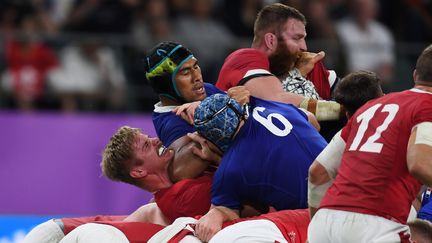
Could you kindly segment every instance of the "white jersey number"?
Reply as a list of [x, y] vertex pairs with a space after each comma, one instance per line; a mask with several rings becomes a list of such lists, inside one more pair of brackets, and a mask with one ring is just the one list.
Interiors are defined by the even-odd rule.
[[[380, 126], [376, 130], [374, 134], [368, 138], [366, 142], [360, 147], [359, 151], [367, 152], [380, 153], [384, 144], [375, 142], [380, 138], [382, 133], [386, 130], [395, 117], [399, 109], [399, 106], [395, 104], [388, 104], [383, 106], [382, 112], [387, 112], [388, 114], [386, 118]], [[361, 123], [359, 127], [356, 135], [349, 149], [351, 151], [357, 150], [363, 138], [365, 133], [368, 128], [370, 120], [372, 119], [377, 111], [383, 104], [376, 104], [368, 109], [357, 117], [357, 122]]]
[[[263, 125], [265, 127], [272, 133], [277, 136], [281, 137], [286, 136], [290, 133], [293, 127], [291, 123], [283, 116], [281, 114], [275, 113], [271, 113], [266, 117], [261, 116], [258, 112], [262, 112], [266, 109], [263, 107], [255, 107], [253, 110], [253, 118]], [[272, 119], [276, 119], [284, 125], [284, 129], [281, 129], [276, 126], [272, 121]]]

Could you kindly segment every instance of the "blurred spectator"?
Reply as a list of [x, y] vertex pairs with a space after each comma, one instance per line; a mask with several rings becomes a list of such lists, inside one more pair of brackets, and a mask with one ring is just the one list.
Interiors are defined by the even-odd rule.
[[169, 5], [170, 9], [171, 17], [177, 18], [188, 14], [190, 10], [190, 0], [169, 0], [168, 7]]
[[420, 0], [380, 0], [381, 11], [380, 12], [380, 20], [392, 29], [397, 40], [413, 42], [429, 42], [432, 38], [432, 1]]
[[377, 73], [383, 82], [384, 86], [389, 85], [392, 77], [393, 67], [395, 61], [394, 40], [389, 30], [383, 25], [375, 21], [378, 6], [376, 0], [351, 0], [349, 4], [351, 14], [346, 18], [338, 22], [336, 26], [338, 34], [345, 49], [347, 57], [348, 72], [360, 70], [369, 70]]
[[331, 19], [329, 5], [327, 0], [308, 0], [306, 2], [305, 15], [308, 21], [306, 28], [308, 35], [308, 49], [313, 52], [318, 52], [322, 50], [326, 51], [326, 56], [324, 60], [325, 65], [334, 69], [338, 73], [345, 73], [346, 68], [345, 65], [344, 54], [340, 46], [341, 44], [336, 30], [334, 21]]
[[145, 5], [139, 8], [135, 13], [131, 29], [133, 38], [136, 46], [139, 50], [144, 51], [148, 50], [155, 45], [160, 42], [169, 40], [173, 41], [175, 38], [174, 30], [171, 28], [172, 24], [171, 20], [169, 19], [169, 15], [168, 8], [166, 0], [147, 0]]
[[212, 83], [216, 81], [222, 62], [232, 48], [234, 48], [235, 39], [224, 25], [212, 18], [213, 4], [213, 0], [190, 0], [191, 11], [190, 15], [178, 18], [177, 23], [178, 23], [177, 30], [180, 38], [180, 42], [189, 47], [195, 54], [200, 63], [205, 81]]
[[68, 31], [94, 33], [128, 33], [131, 19], [131, 11], [139, 4], [139, 0], [75, 0], [75, 3], [70, 14], [67, 19], [64, 28]]
[[85, 110], [100, 110], [105, 108], [109, 104], [111, 109], [117, 109], [121, 108], [125, 81], [123, 70], [115, 57], [114, 52], [111, 48], [102, 46], [99, 41], [91, 40], [87, 40], [67, 47], [61, 51], [61, 67], [50, 74], [50, 87], [55, 95], [61, 99], [62, 109], [65, 111], [74, 111], [79, 108]]
[[53, 50], [44, 44], [38, 39], [42, 31], [40, 23], [35, 15], [28, 14], [19, 20], [18, 27], [20, 31], [20, 35], [16, 39], [12, 38], [8, 39], [5, 46], [5, 59], [6, 69], [2, 76], [1, 82], [3, 90], [10, 95], [18, 108], [25, 110], [30, 110], [35, 108], [35, 102], [40, 101], [45, 93], [45, 83], [47, 73], [57, 66], [58, 62]]
[[262, 0], [242, 0], [236, 1], [228, 0], [224, 0], [222, 5], [220, 11], [223, 16], [224, 24], [230, 29], [232, 33], [238, 37], [246, 37], [253, 38], [253, 30], [254, 22], [258, 12], [263, 6]]

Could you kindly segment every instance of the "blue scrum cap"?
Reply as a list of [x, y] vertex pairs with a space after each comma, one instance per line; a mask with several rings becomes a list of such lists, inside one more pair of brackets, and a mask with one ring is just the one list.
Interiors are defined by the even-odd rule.
[[173, 42], [161, 42], [151, 50], [146, 57], [144, 67], [146, 74], [146, 78], [154, 90], [159, 95], [166, 96], [174, 99], [182, 103], [186, 101], [184, 99], [181, 95], [177, 87], [175, 79], [176, 74], [183, 63], [189, 60], [193, 55], [188, 49], [177, 43]]
[[200, 105], [197, 108], [194, 115], [194, 125], [197, 132], [202, 136], [213, 143], [224, 152], [227, 150], [245, 112], [240, 104], [236, 100], [232, 99], [226, 94], [215, 94], [202, 101]]

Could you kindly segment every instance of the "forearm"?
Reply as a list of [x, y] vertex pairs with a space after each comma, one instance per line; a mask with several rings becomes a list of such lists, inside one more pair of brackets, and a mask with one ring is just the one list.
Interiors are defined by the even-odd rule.
[[212, 204], [212, 210], [217, 210], [222, 216], [223, 222], [234, 220], [239, 218], [239, 210], [232, 209], [222, 206], [213, 206]]
[[428, 186], [432, 186], [432, 132], [432, 122], [425, 122], [416, 126], [413, 130], [410, 136], [408, 144], [407, 153], [407, 166], [410, 173], [424, 184]]
[[304, 99], [303, 99], [299, 106], [299, 107], [307, 110], [315, 115], [318, 121], [337, 120], [346, 115], [343, 108], [339, 103], [332, 101], [321, 100], [317, 100], [306, 98]]
[[164, 216], [162, 212], [159, 208], [156, 203], [151, 203], [144, 205], [139, 208], [123, 220], [125, 221], [134, 222], [145, 222], [163, 225], [167, 225], [170, 224], [169, 220]]
[[233, 210], [225, 207], [212, 205], [212, 206], [209, 212], [201, 218], [200, 218], [195, 227], [196, 232], [196, 236], [201, 240], [207, 243], [216, 233], [220, 231], [224, 222], [235, 219], [239, 218], [239, 214], [237, 210]]
[[315, 215], [318, 210], [318, 208], [309, 206], [309, 211], [310, 219], [312, 219], [314, 215]]
[[308, 181], [308, 203], [309, 207], [316, 208], [318, 208], [322, 199], [327, 191], [327, 189], [331, 186], [333, 181], [331, 180], [319, 185], [316, 185]]
[[[417, 150], [418, 152], [410, 155], [411, 159], [415, 161], [415, 162], [408, 165], [408, 166], [410, 173], [424, 184], [428, 186], [432, 186], [432, 166], [431, 153], [428, 155]], [[422, 147], [428, 145], [416, 145]], [[432, 151], [432, 147], [428, 149]]]

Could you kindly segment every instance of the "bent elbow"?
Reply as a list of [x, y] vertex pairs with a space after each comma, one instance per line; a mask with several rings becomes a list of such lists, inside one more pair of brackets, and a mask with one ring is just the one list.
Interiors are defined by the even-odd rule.
[[327, 172], [323, 166], [317, 161], [314, 161], [310, 167], [309, 170], [309, 180], [312, 184], [317, 185], [323, 184], [324, 183], [330, 179], [328, 176]]

